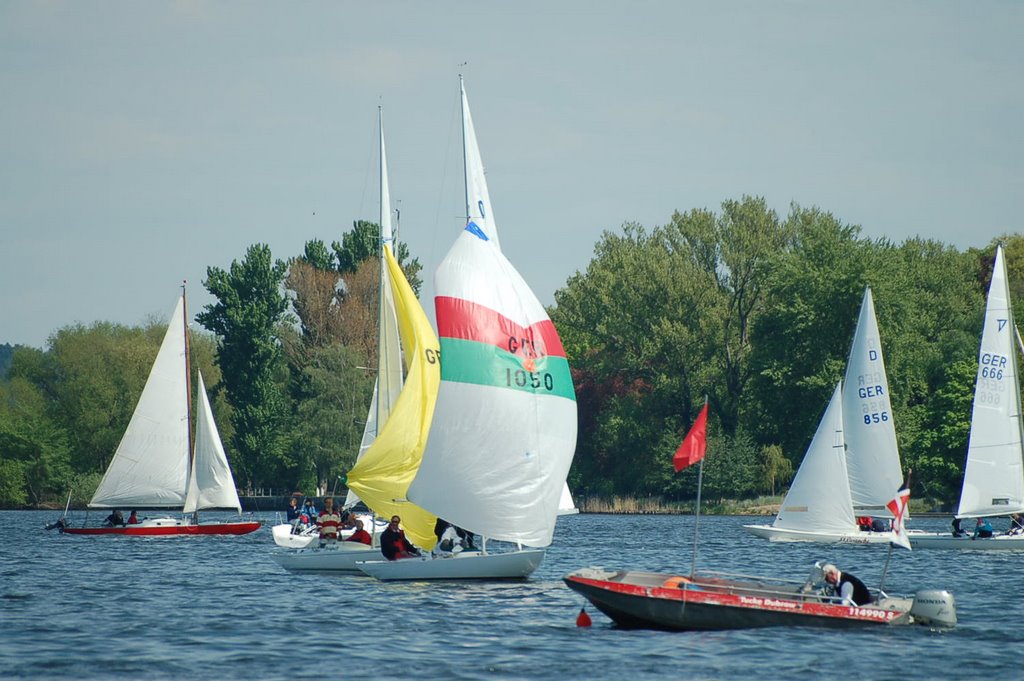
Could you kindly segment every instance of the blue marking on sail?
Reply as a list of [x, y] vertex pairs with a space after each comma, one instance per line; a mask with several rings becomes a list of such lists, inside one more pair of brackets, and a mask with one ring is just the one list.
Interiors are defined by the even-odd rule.
[[482, 240], [485, 241], [489, 241], [489, 238], [475, 222], [471, 220], [467, 225], [465, 229]]

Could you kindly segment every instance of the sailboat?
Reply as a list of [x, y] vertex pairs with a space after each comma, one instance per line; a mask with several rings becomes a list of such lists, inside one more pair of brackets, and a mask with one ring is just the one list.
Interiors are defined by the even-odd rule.
[[[1024, 450], [1022, 446], [1021, 402], [1015, 344], [1015, 332], [1004, 252], [1001, 246], [997, 246], [991, 281], [988, 293], [981, 341], [965, 471], [956, 518], [977, 518], [1007, 515], [1024, 512]], [[972, 540], [971, 535], [960, 537], [942, 533], [913, 532], [908, 535], [914, 548], [949, 548], [994, 551], [1024, 550], [1024, 535], [999, 534], [987, 539]]]
[[[575, 393], [563, 345], [545, 310], [501, 249], [464, 84], [460, 78], [463, 130], [467, 223], [435, 273], [435, 311], [441, 346], [441, 383], [427, 447], [408, 493], [409, 500], [446, 521], [484, 538], [482, 551], [466, 550], [444, 558], [418, 558], [360, 563], [361, 570], [380, 579], [489, 579], [526, 577], [538, 567], [553, 536], [559, 504], [575, 448], [577, 421]], [[515, 543], [513, 551], [488, 551], [487, 541]]]
[[198, 522], [198, 511], [212, 508], [242, 510], [230, 469], [212, 413], [201, 373], [198, 382], [199, 409], [196, 420], [196, 437], [194, 448], [190, 435], [191, 408], [188, 333], [184, 286], [133, 416], [107, 469], [89, 504], [89, 508], [116, 509], [181, 509], [184, 517], [145, 518], [137, 524], [97, 527], [63, 525], [62, 533], [77, 535], [119, 535], [136, 536], [244, 534], [258, 530], [259, 521], [215, 522]]
[[[392, 251], [393, 237], [382, 115], [379, 109], [381, 264], [380, 320], [377, 380], [361, 448], [356, 463], [344, 479], [350, 491], [345, 505], [349, 506], [361, 500], [378, 516], [400, 515], [408, 535], [417, 545], [430, 549], [436, 539], [433, 532], [436, 517], [406, 500], [406, 493], [420, 462], [431, 424], [440, 378], [437, 337]], [[323, 572], [360, 573], [355, 563], [382, 557], [379, 548], [355, 542], [340, 541], [335, 546], [274, 552], [271, 557], [286, 569]], [[361, 515], [366, 530], [378, 538], [380, 529], [372, 516]], [[402, 349], [409, 371], [402, 382]]]
[[563, 487], [559, 502], [558, 511], [558, 515], [571, 515], [578, 514], [579, 510], [575, 504], [570, 490], [567, 483]]
[[867, 512], [887, 514], [886, 504], [901, 484], [902, 476], [888, 387], [871, 289], [865, 290], [842, 390], [838, 386], [776, 518], [772, 525], [744, 525], [748, 532], [773, 541], [804, 541], [830, 543], [883, 544], [893, 540], [892, 531], [874, 532], [862, 531], [856, 521], [855, 514]]

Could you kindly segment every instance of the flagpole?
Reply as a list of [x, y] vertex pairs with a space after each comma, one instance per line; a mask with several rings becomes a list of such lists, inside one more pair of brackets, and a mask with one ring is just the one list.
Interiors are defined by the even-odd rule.
[[704, 459], [702, 458], [699, 464], [697, 496], [696, 497], [696, 504], [694, 524], [693, 553], [690, 576], [691, 580], [695, 575], [695, 571], [698, 552], [698, 528], [700, 512], [703, 467]]
[[887, 555], [879, 585], [879, 591], [882, 592], [885, 580], [890, 563], [891, 558], [893, 550], [893, 543], [889, 541]]

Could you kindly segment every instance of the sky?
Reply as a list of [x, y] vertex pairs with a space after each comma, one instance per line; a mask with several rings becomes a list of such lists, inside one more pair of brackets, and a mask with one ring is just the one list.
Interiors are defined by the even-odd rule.
[[105, 321], [134, 325], [169, 317], [182, 280], [187, 280], [191, 313], [213, 302], [202, 283], [210, 266], [226, 268], [254, 243], [267, 243], [276, 259], [298, 256], [308, 240], [338, 241], [357, 219], [377, 220], [377, 108], [383, 107], [392, 200], [400, 213], [399, 236], [425, 267], [424, 307], [432, 314], [430, 275], [464, 225], [458, 75], [464, 76], [503, 250], [546, 305], [577, 271], [585, 270], [602, 235], [632, 221], [651, 228], [668, 223], [674, 211], [719, 210], [723, 201], [759, 195], [783, 218], [793, 203], [821, 208], [873, 239], [933, 238], [961, 249], [984, 246], [1000, 234], [1021, 232], [1024, 209], [1024, 2], [890, 2], [519, 0], [514, 2], [330, 1], [0, 0], [0, 342], [45, 347], [50, 334], [67, 325]]

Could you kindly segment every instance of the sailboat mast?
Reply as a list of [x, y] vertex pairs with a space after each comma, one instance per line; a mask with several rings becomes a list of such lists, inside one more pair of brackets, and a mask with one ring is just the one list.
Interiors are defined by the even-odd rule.
[[386, 318], [385, 287], [389, 285], [386, 271], [385, 246], [391, 239], [390, 210], [390, 200], [382, 115], [382, 107], [378, 106], [378, 113], [380, 170], [379, 185], [380, 200], [379, 211], [380, 234], [378, 247], [379, 255], [378, 324], [378, 371], [377, 384], [378, 398], [376, 402], [377, 413], [375, 422], [376, 436], [385, 423], [391, 407], [390, 402], [383, 399], [380, 393], [384, 381], [390, 381], [391, 376], [381, 376], [382, 371], [387, 371], [391, 364], [385, 361], [384, 354], [387, 350], [385, 346], [385, 333], [384, 326]]
[[472, 216], [470, 191], [469, 186], [470, 180], [469, 155], [467, 135], [467, 101], [462, 74], [459, 74], [460, 88], [461, 112], [463, 148], [464, 176], [464, 189], [466, 212], [466, 221], [468, 223]]
[[182, 319], [185, 351], [184, 356], [185, 381], [186, 385], [186, 408], [188, 440], [188, 457], [189, 464], [188, 471], [191, 475], [191, 469], [194, 464], [194, 445], [192, 425], [192, 399], [190, 353], [190, 344], [186, 292], [187, 281], [182, 282], [182, 305], [183, 315]]

